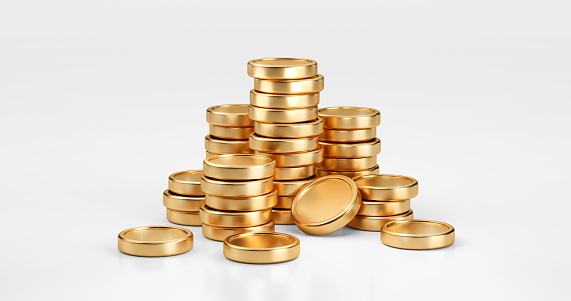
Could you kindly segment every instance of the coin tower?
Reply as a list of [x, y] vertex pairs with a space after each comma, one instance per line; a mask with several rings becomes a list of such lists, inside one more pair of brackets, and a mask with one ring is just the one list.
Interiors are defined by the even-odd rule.
[[323, 132], [323, 120], [318, 117], [319, 92], [324, 88], [324, 77], [317, 72], [317, 62], [309, 59], [283, 58], [272, 58], [268, 59], [256, 59], [248, 62], [248, 75], [254, 78], [254, 89], [250, 91], [250, 99], [249, 116], [254, 122], [254, 132], [250, 136], [250, 147], [258, 154], [269, 156], [276, 161], [276, 169], [274, 178], [278, 196], [278, 202], [272, 213], [274, 221], [278, 224], [294, 224], [291, 212], [292, 201], [299, 190], [315, 178], [315, 165], [322, 161], [323, 155], [322, 150], [318, 144], [318, 136]]
[[168, 181], [168, 189], [163, 192], [163, 204], [167, 209], [167, 218], [170, 222], [183, 225], [198, 226], [202, 224], [199, 217], [199, 210], [205, 201], [205, 195], [201, 189], [201, 184], [202, 170], [190, 170], [175, 173], [169, 176]]
[[205, 137], [206, 158], [217, 155], [224, 154], [246, 154], [253, 153], [249, 146], [248, 136], [253, 132], [253, 122], [248, 116], [248, 104], [228, 104], [226, 105], [219, 105], [208, 108], [206, 114], [206, 119], [209, 124], [210, 134]]

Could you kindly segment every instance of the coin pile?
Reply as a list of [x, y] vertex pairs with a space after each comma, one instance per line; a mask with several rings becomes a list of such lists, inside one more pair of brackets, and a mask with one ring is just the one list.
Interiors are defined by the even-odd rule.
[[294, 224], [291, 212], [292, 201], [301, 188], [315, 178], [315, 165], [321, 162], [323, 158], [323, 152], [318, 143], [318, 136], [323, 132], [323, 120], [318, 117], [319, 92], [324, 89], [324, 77], [317, 73], [317, 62], [313, 60], [292, 58], [268, 58], [248, 61], [248, 75], [254, 78], [254, 89], [250, 91], [250, 99], [249, 116], [254, 122], [254, 132], [250, 136], [250, 147], [257, 154], [268, 156], [275, 160], [276, 166], [274, 177], [274, 181], [278, 194], [278, 201], [272, 212], [273, 219], [278, 224]]
[[170, 222], [183, 225], [198, 226], [202, 224], [199, 217], [199, 213], [200, 207], [205, 203], [205, 195], [201, 189], [201, 184], [202, 170], [190, 170], [175, 173], [169, 176], [168, 181], [168, 189], [163, 192], [163, 203], [166, 208], [167, 214], [167, 218]]
[[202, 228], [203, 235], [210, 239], [222, 241], [228, 236], [241, 233], [264, 232], [274, 232], [275, 224], [271, 216], [272, 208], [277, 202], [277, 193], [273, 184], [273, 178], [275, 163], [272, 158], [260, 155], [248, 154], [225, 155], [213, 156], [204, 160], [203, 165], [204, 174], [201, 180], [202, 190], [206, 193], [205, 204], [200, 207], [200, 219], [203, 223]]
[[384, 224], [395, 221], [413, 220], [413, 212], [410, 208], [410, 200], [418, 195], [418, 181], [407, 176], [379, 174], [377, 175], [368, 175], [356, 177], [353, 180], [362, 195], [361, 206], [355, 217], [348, 224], [348, 226], [359, 230], [376, 231], [380, 231]]
[[249, 146], [248, 136], [253, 132], [254, 123], [248, 116], [248, 104], [228, 104], [226, 105], [219, 105], [208, 108], [206, 112], [206, 119], [209, 124], [210, 134], [205, 137], [206, 158], [217, 155], [224, 154], [246, 154], [253, 153]]
[[323, 147], [324, 157], [323, 161], [316, 169], [317, 176], [321, 176], [338, 174], [347, 176], [351, 178], [362, 175], [375, 174], [379, 174], [379, 167], [377, 163], [377, 155], [380, 153], [381, 147], [380, 139], [376, 137], [376, 128], [380, 123], [380, 113], [377, 109], [357, 107], [328, 107], [319, 110], [319, 116], [324, 120], [324, 130], [323, 134], [319, 136], [319, 144]]

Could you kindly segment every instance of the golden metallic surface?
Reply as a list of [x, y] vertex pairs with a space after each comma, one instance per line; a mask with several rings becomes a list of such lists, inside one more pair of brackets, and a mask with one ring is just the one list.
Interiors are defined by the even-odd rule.
[[253, 153], [249, 146], [249, 140], [232, 140], [222, 139], [216, 138], [208, 134], [205, 138], [205, 148], [207, 152], [221, 154], [248, 154]]
[[320, 98], [319, 93], [294, 95], [276, 94], [263, 93], [255, 90], [250, 90], [250, 104], [257, 107], [279, 109], [302, 108], [312, 107], [316, 107], [319, 103]]
[[183, 171], [171, 174], [168, 179], [168, 189], [173, 193], [181, 195], [194, 196], [204, 196], [200, 186], [200, 180], [202, 176], [202, 170], [189, 170], [187, 171]]
[[358, 215], [373, 216], [388, 216], [401, 214], [410, 210], [410, 200], [392, 201], [382, 201], [368, 200], [362, 199], [362, 203]]
[[348, 158], [352, 158], [369, 157], [374, 156], [379, 154], [381, 150], [381, 142], [378, 137], [373, 140], [355, 143], [344, 143], [330, 142], [320, 141], [319, 144], [324, 148], [324, 157]]
[[293, 201], [295, 198], [295, 196], [279, 196], [277, 199], [277, 203], [274, 207], [274, 209], [287, 209], [291, 211]]
[[248, 104], [228, 104], [226, 105], [221, 105], [213, 106], [208, 108], [206, 114], [206, 121], [210, 124], [221, 126], [234, 127], [253, 127], [253, 122], [248, 116]]
[[371, 200], [405, 200], [413, 198], [418, 195], [418, 182], [413, 178], [405, 176], [395, 175], [380, 174], [378, 175], [368, 175], [355, 177], [354, 180], [360, 191], [364, 199]]
[[394, 221], [401, 220], [409, 220], [413, 219], [413, 210], [409, 210], [406, 212], [401, 214], [390, 216], [372, 216], [358, 215], [346, 225], [359, 230], [372, 231], [380, 231], [381, 227], [387, 223]]
[[298, 257], [300, 253], [300, 243], [299, 239], [292, 235], [281, 233], [247, 233], [243, 234], [239, 234], [227, 237], [224, 241], [223, 246], [223, 250], [224, 256], [231, 260], [246, 263], [263, 264], [284, 262], [292, 260]]
[[325, 157], [320, 165], [325, 169], [329, 170], [342, 171], [357, 171], [369, 169], [375, 167], [377, 164], [377, 156], [371, 156], [373, 157], [351, 158], [337, 158]]
[[272, 217], [274, 221], [276, 224], [285, 225], [292, 225], [296, 223], [293, 219], [292, 214], [290, 209], [281, 209], [277, 208], [279, 209], [273, 209], [272, 212]]
[[255, 151], [256, 155], [257, 154], [268, 156], [274, 159], [276, 163], [276, 167], [292, 167], [312, 165], [320, 163], [323, 159], [323, 149], [319, 146], [318, 148], [310, 151], [305, 152], [291, 153], [284, 153], [280, 154]]
[[227, 237], [232, 235], [244, 233], [256, 233], [260, 232], [264, 233], [273, 232], [275, 231], [275, 224], [273, 220], [266, 224], [254, 227], [242, 228], [217, 227], [211, 226], [204, 224], [202, 226], [202, 232], [205, 237], [213, 240], [222, 241]]
[[190, 251], [193, 247], [193, 235], [191, 231], [183, 228], [171, 226], [143, 226], [128, 229], [119, 233], [118, 238], [118, 247], [120, 251], [126, 254], [138, 256], [153, 257], [177, 255]]
[[249, 211], [255, 211], [262, 210], [274, 207], [278, 203], [277, 190], [274, 189], [273, 191], [267, 194], [256, 196], [240, 198], [234, 197], [220, 197], [212, 195], [206, 195], [205, 199], [205, 203], [208, 207], [219, 210]]
[[253, 150], [261, 152], [276, 153], [292, 153], [305, 152], [317, 149], [318, 147], [318, 142], [317, 137], [305, 138], [273, 138], [263, 137], [254, 133], [250, 135], [250, 142], [249, 147]]
[[205, 157], [206, 159], [216, 156], [224, 155], [222, 154], [215, 153], [211, 153], [207, 151], [204, 153], [206, 153]]
[[293, 138], [297, 138], [314, 137], [320, 135], [323, 131], [323, 121], [321, 118], [317, 118], [317, 119], [305, 122], [296, 123], [292, 124], [278, 123], [263, 123], [255, 122], [255, 131], [259, 136], [282, 138], [280, 137]]
[[319, 140], [321, 141], [346, 143], [347, 142], [358, 142], [369, 141], [376, 138], [376, 128], [368, 128], [366, 129], [342, 130], [331, 129], [327, 129], [320, 135]]
[[385, 224], [381, 229], [381, 241], [386, 245], [397, 248], [419, 250], [436, 249], [446, 247], [452, 245], [455, 240], [455, 230], [453, 226], [443, 222], [427, 220], [410, 220], [406, 221], [397, 221]]
[[359, 210], [361, 203], [361, 197], [355, 183], [348, 177], [337, 175], [332, 175], [319, 178], [302, 188], [295, 198], [293, 202], [291, 211], [294, 219], [299, 229], [308, 234], [319, 235], [330, 233], [342, 228], [354, 218]]
[[178, 211], [167, 208], [166, 210], [167, 212], [166, 216], [169, 221], [176, 224], [192, 226], [199, 226], [203, 224], [200, 220], [199, 213], [198, 211]]
[[269, 193], [274, 190], [272, 178], [268, 178], [259, 180], [243, 181], [222, 181], [213, 179], [203, 176], [201, 180], [201, 188], [206, 194], [225, 197], [250, 197], [257, 196]]
[[365, 175], [370, 175], [379, 174], [379, 167], [380, 166], [376, 165], [372, 168], [364, 170], [358, 171], [342, 171], [330, 170], [322, 169], [321, 165], [316, 165], [316, 174], [319, 178], [320, 177], [328, 175], [343, 175], [352, 178]]
[[215, 125], [209, 124], [210, 136], [223, 139], [238, 140], [243, 140], [248, 139], [250, 134], [254, 131], [254, 127], [226, 127]]
[[267, 79], [298, 79], [311, 77], [317, 75], [317, 62], [311, 59], [295, 58], [263, 58], [261, 59], [255, 59], [248, 62], [247, 69], [248, 75], [254, 78]]
[[198, 211], [201, 205], [205, 203], [205, 196], [188, 196], [175, 194], [168, 190], [163, 191], [163, 205], [170, 209], [181, 211]]
[[267, 223], [271, 221], [271, 208], [257, 211], [223, 211], [210, 208], [203, 205], [200, 209], [200, 219], [203, 224], [218, 227], [235, 227], [239, 228], [259, 226]]
[[324, 89], [324, 80], [323, 76], [318, 74], [318, 75], [311, 77], [302, 79], [276, 80], [254, 79], [254, 90], [261, 92], [267, 93], [282, 94], [311, 94], [319, 92]]
[[221, 180], [254, 180], [268, 178], [274, 176], [275, 164], [273, 159], [267, 156], [251, 154], [231, 154], [229, 155], [221, 155], [208, 158], [203, 161], [203, 167], [204, 175], [210, 178]]
[[263, 123], [279, 123], [286, 124], [305, 122], [314, 120], [318, 118], [317, 111], [317, 107], [303, 108], [281, 109], [273, 109], [257, 107], [250, 105], [249, 110], [249, 117], [256, 122]]
[[319, 116], [324, 119], [324, 126], [328, 129], [364, 129], [377, 127], [380, 123], [380, 113], [377, 109], [358, 107], [328, 107], [319, 109]]
[[274, 185], [277, 191], [279, 197], [295, 197], [300, 190], [306, 185], [310, 183], [316, 179], [314, 175], [313, 177], [307, 179], [287, 181], [274, 181]]
[[308, 165], [310, 166], [292, 167], [275, 168], [274, 180], [281, 180], [285, 181], [307, 179], [315, 175], [315, 169], [314, 165]]

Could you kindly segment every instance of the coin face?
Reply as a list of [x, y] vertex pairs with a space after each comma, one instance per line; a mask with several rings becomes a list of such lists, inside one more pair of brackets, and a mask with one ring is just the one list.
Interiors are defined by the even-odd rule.
[[255, 59], [250, 61], [249, 64], [256, 67], [278, 67], [282, 68], [293, 67], [308, 66], [317, 65], [316, 61], [310, 59], [292, 58], [264, 58], [262, 59]]

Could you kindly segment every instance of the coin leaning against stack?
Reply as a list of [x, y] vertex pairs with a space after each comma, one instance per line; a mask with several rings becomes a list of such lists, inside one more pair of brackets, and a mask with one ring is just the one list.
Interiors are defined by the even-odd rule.
[[323, 160], [323, 150], [318, 144], [318, 137], [323, 131], [323, 120], [318, 117], [319, 92], [323, 90], [324, 84], [324, 77], [317, 73], [317, 62], [309, 59], [289, 58], [265, 58], [248, 61], [248, 75], [254, 78], [254, 89], [250, 91], [249, 117], [254, 121], [254, 132], [250, 136], [250, 147], [257, 154], [268, 156], [275, 160], [276, 168], [274, 176], [274, 184], [278, 194], [278, 201], [272, 212], [273, 219], [278, 224], [295, 224], [291, 213], [292, 201], [301, 188], [315, 179], [315, 166]]
[[201, 180], [201, 187], [205, 194], [205, 204], [200, 207], [200, 219], [202, 223], [202, 232], [205, 237], [215, 240], [222, 241], [227, 237], [234, 234], [260, 232], [275, 232], [275, 224], [272, 218], [272, 208], [277, 202], [277, 193], [273, 184], [273, 176], [275, 168], [274, 160], [269, 157], [251, 154], [232, 154], [226, 155], [213, 156], [204, 160], [203, 165], [204, 174]]
[[199, 216], [200, 207], [205, 203], [205, 195], [201, 189], [201, 184], [202, 170], [191, 170], [174, 173], [168, 177], [168, 189], [163, 192], [163, 204], [167, 209], [167, 219], [171, 222], [177, 224], [193, 226], [198, 226], [202, 225]]
[[328, 107], [319, 110], [319, 116], [324, 120], [324, 130], [323, 134], [319, 136], [319, 143], [323, 149], [324, 157], [323, 161], [317, 168], [316, 175], [321, 176], [337, 174], [347, 176], [351, 178], [358, 176], [379, 173], [379, 167], [377, 163], [377, 156], [380, 152], [381, 148], [381, 142], [376, 136], [376, 128], [380, 123], [380, 113], [377, 109], [357, 107]]
[[248, 104], [228, 104], [226, 105], [219, 105], [208, 108], [206, 112], [206, 119], [209, 124], [209, 128], [210, 134], [205, 137], [206, 158], [217, 155], [224, 154], [248, 154], [253, 153], [249, 146], [249, 135], [254, 131], [254, 123], [248, 116]]

